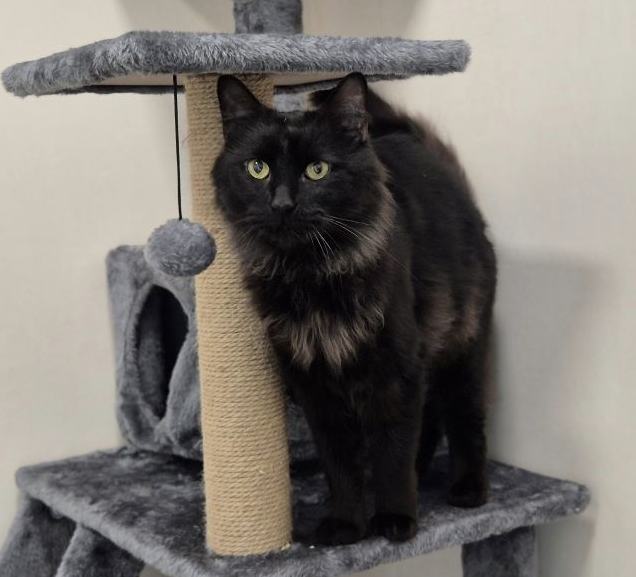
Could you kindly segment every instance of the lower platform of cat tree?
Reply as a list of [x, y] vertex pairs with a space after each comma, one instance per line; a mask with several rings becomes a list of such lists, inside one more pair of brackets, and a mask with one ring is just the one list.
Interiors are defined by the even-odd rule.
[[[76, 556], [84, 563], [101, 537], [109, 555], [107, 560], [126, 568], [125, 577], [138, 574], [130, 556], [155, 567], [167, 575], [178, 577], [243, 577], [250, 574], [265, 577], [324, 577], [344, 574], [458, 545], [463, 545], [462, 559], [465, 577], [532, 577], [536, 575], [534, 526], [581, 512], [589, 502], [589, 492], [584, 486], [539, 475], [491, 461], [488, 468], [491, 487], [490, 500], [485, 506], [474, 509], [459, 509], [447, 505], [443, 497], [448, 457], [440, 454], [434, 461], [420, 491], [420, 528], [416, 537], [407, 543], [393, 544], [382, 538], [373, 537], [349, 546], [333, 547], [310, 546], [306, 544], [313, 527], [325, 512], [327, 489], [323, 476], [310, 462], [296, 462], [292, 469], [295, 542], [288, 550], [269, 554], [238, 557], [219, 556], [206, 550], [201, 462], [130, 448], [124, 448], [23, 468], [17, 472], [17, 484], [30, 497], [29, 507], [39, 509], [50, 527], [46, 532], [28, 531], [28, 524], [42, 528], [43, 520], [24, 513], [17, 518], [0, 560], [3, 577], [24, 577], [34, 566], [20, 566], [19, 550], [45, 550], [47, 538], [59, 548], [62, 541], [69, 544], [61, 563], [73, 568]], [[56, 573], [57, 567], [43, 568], [36, 574], [69, 577], [86, 577], [81, 573]], [[59, 556], [43, 554], [41, 562], [59, 563]], [[82, 535], [70, 538], [74, 522]], [[57, 521], [51, 516], [49, 510], [57, 512]], [[37, 540], [43, 543], [26, 543], [25, 539]], [[59, 538], [53, 538], [59, 528]]]

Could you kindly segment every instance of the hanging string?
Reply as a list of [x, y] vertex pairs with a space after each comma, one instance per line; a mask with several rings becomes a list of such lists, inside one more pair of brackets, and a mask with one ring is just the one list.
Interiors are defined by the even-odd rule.
[[179, 119], [178, 106], [178, 94], [177, 75], [173, 74], [173, 86], [174, 108], [175, 139], [176, 158], [177, 178], [177, 190], [178, 210], [179, 220], [182, 220], [182, 205], [181, 182], [180, 157]]

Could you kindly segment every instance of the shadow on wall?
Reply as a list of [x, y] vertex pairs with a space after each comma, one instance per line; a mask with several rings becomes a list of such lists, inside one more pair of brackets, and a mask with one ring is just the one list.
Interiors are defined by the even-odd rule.
[[[493, 410], [490, 420], [493, 452], [505, 452], [508, 447], [522, 443], [542, 443], [536, 436], [537, 431], [546, 434], [546, 428], [553, 428], [554, 451], [562, 450], [561, 470], [565, 470], [586, 461], [586, 447], [577, 446], [577, 437], [567, 435], [587, 423], [587, 417], [576, 408], [593, 397], [592, 379], [574, 379], [587, 360], [580, 355], [593, 353], [587, 340], [593, 329], [598, 300], [601, 296], [599, 288], [602, 269], [597, 265], [552, 257], [524, 256], [507, 252], [499, 249], [499, 282], [495, 315], [495, 346], [492, 378], [494, 399]], [[541, 455], [546, 447], [537, 444], [537, 455]]]
[[[593, 471], [595, 458], [577, 431], [585, 430], [589, 421], [589, 405], [594, 397], [592, 379], [576, 378], [585, 368], [585, 355], [589, 349], [589, 336], [593, 330], [596, 304], [601, 297], [599, 287], [603, 271], [598, 265], [567, 259], [521, 255], [499, 250], [500, 271], [496, 310], [491, 384], [492, 388], [489, 440], [492, 455], [496, 458], [555, 476], [572, 477], [581, 482], [580, 471]], [[593, 534], [597, 507], [594, 502], [586, 515], [541, 528], [539, 535], [543, 566], [547, 575], [582, 575]], [[519, 462], [518, 454], [524, 455], [523, 462]], [[557, 570], [561, 561], [567, 565]]]

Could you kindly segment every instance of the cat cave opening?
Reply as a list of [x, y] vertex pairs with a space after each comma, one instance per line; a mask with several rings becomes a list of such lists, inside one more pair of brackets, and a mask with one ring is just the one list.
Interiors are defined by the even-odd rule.
[[154, 284], [148, 291], [135, 323], [135, 346], [140, 391], [145, 401], [157, 418], [162, 418], [165, 413], [172, 375], [189, 329], [187, 315], [177, 298], [168, 289]]

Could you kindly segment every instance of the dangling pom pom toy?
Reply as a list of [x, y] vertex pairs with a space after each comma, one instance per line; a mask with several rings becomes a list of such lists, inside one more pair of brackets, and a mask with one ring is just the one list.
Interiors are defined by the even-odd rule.
[[178, 101], [178, 89], [177, 76], [173, 75], [174, 122], [175, 126], [175, 143], [177, 178], [177, 201], [179, 218], [170, 220], [153, 231], [144, 248], [144, 256], [150, 266], [167, 275], [180, 277], [193, 276], [201, 272], [211, 265], [216, 255], [216, 245], [214, 239], [203, 225], [182, 218], [180, 156]]
[[203, 225], [184, 219], [172, 219], [153, 231], [144, 248], [144, 253], [146, 260], [152, 267], [165, 274], [172, 276], [193, 276], [201, 272], [211, 265], [216, 255], [216, 246], [215, 241]]

